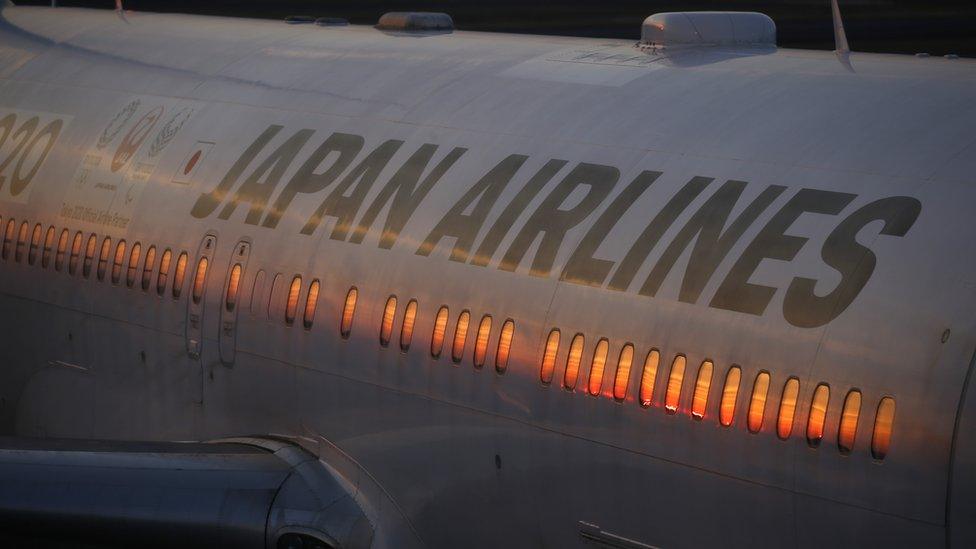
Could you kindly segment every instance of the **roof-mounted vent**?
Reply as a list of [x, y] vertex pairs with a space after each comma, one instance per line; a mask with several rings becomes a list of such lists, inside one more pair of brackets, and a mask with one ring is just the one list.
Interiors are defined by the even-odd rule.
[[381, 30], [394, 31], [451, 31], [455, 28], [452, 19], [447, 13], [429, 12], [389, 12], [381, 16], [376, 28]]
[[711, 45], [732, 46], [776, 46], [776, 27], [772, 19], [764, 14], [755, 12], [670, 12], [654, 14], [643, 22], [641, 43], [645, 45], [656, 46]]

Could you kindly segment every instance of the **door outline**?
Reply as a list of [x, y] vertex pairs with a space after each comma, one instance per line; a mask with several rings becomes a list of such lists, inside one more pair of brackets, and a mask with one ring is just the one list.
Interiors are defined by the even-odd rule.
[[[220, 312], [218, 342], [218, 349], [221, 362], [224, 366], [232, 367], [236, 357], [236, 340], [238, 325], [239, 312], [242, 306], [244, 279], [248, 272], [248, 266], [250, 254], [253, 244], [251, 238], [245, 237], [236, 243], [228, 263], [224, 283], [222, 287], [222, 297], [220, 301]], [[228, 310], [227, 294], [233, 269], [238, 264], [242, 265], [235, 302], [232, 310]]]

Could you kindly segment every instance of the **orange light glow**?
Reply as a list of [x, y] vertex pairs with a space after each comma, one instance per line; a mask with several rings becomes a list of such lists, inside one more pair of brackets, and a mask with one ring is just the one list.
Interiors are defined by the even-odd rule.
[[356, 306], [358, 299], [358, 289], [354, 287], [348, 291], [344, 304], [340, 324], [340, 334], [342, 338], [347, 338], [350, 336], [353, 323]]
[[151, 284], [152, 273], [155, 266], [156, 247], [152, 244], [147, 251], [146, 258], [144, 264], [141, 285], [143, 291], [148, 291]]
[[236, 306], [237, 302], [242, 271], [242, 266], [238, 263], [232, 267], [225, 296], [225, 307], [228, 312], [233, 312]]
[[170, 269], [172, 260], [172, 253], [170, 249], [167, 249], [162, 253], [159, 268], [159, 273], [157, 279], [157, 292], [160, 297], [164, 294], [167, 284]]
[[36, 224], [32, 234], [28, 256], [28, 264], [33, 265], [36, 263], [37, 255], [41, 242], [42, 232], [43, 230], [41, 224]]
[[28, 221], [24, 221], [21, 225], [15, 253], [15, 259], [18, 263], [22, 261], [27, 243], [29, 231], [30, 230]]
[[69, 274], [74, 274], [77, 270], [78, 265], [81, 252], [82, 242], [83, 237], [80, 231], [76, 233], [76, 234], [73, 240], [69, 265]]
[[838, 445], [842, 453], [846, 454], [851, 452], [854, 447], [861, 403], [861, 392], [856, 390], [851, 390], [845, 399], [838, 433]]
[[198, 262], [194, 278], [192, 293], [192, 299], [194, 304], [200, 304], [204, 291], [209, 262], [207, 257], [201, 257]]
[[799, 380], [796, 378], [789, 378], [785, 384], [780, 403], [777, 424], [777, 435], [780, 439], [784, 440], [788, 439], [792, 432], [795, 414], [796, 404], [799, 391]]
[[830, 390], [826, 384], [819, 384], [815, 390], [810, 409], [806, 435], [809, 446], [818, 447], [824, 435], [824, 428], [826, 415], [828, 407]]
[[58, 241], [57, 250], [55, 257], [55, 270], [59, 272], [63, 269], [67, 250], [68, 242], [70, 234], [68, 229], [63, 229]]
[[492, 320], [489, 315], [485, 315], [480, 322], [476, 339], [473, 361], [475, 368], [482, 368], [486, 360], [488, 344], [491, 330]]
[[560, 333], [558, 329], [553, 329], [550, 333], [547, 339], [542, 362], [540, 374], [541, 381], [545, 384], [550, 384], [554, 376], [555, 365], [560, 339]]
[[288, 326], [293, 324], [296, 316], [302, 285], [302, 280], [301, 276], [296, 275], [291, 282], [289, 288], [286, 301], [285, 314], [285, 321]]
[[54, 226], [50, 226], [45, 236], [42, 258], [42, 268], [47, 268], [49, 265], [53, 250], [55, 235], [56, 237], [56, 231]]
[[407, 351], [411, 344], [417, 316], [418, 304], [416, 300], [410, 300], [405, 309], [401, 331], [400, 342], [401, 351]]
[[692, 417], [699, 420], [703, 418], [706, 411], [713, 369], [713, 362], [706, 360], [701, 365], [696, 382], [695, 391], [693, 395], [692, 408]]
[[108, 262], [111, 251], [111, 246], [112, 242], [110, 237], [105, 237], [102, 243], [98, 259], [97, 278], [99, 281], [103, 280], [107, 272]]
[[127, 287], [131, 288], [134, 284], [138, 270], [138, 266], [141, 256], [141, 246], [138, 242], [133, 245], [131, 250], [127, 269], [126, 282]]
[[673, 362], [668, 382], [665, 401], [665, 407], [667, 412], [672, 414], [677, 412], [679, 406], [684, 372], [686, 365], [686, 358], [681, 355], [677, 355]]
[[565, 389], [572, 391], [576, 389], [584, 344], [584, 336], [581, 334], [576, 334], [571, 342], [571, 344], [567, 359], [563, 385]]
[[303, 326], [306, 330], [310, 330], [313, 326], [316, 309], [320, 291], [320, 281], [316, 279], [310, 284], [306, 300], [303, 316]]
[[459, 316], [456, 327], [452, 349], [452, 360], [456, 363], [460, 363], [463, 357], [466, 340], [470, 322], [470, 315], [469, 311], [465, 310]]
[[880, 403], [876, 415], [871, 447], [872, 451], [872, 456], [876, 459], [880, 460], [884, 459], [887, 454], [889, 449], [895, 411], [895, 400], [890, 397], [883, 397]]
[[186, 252], [182, 252], [178, 257], [176, 264], [172, 289], [172, 294], [174, 298], [180, 298], [185, 279], [186, 269], [188, 260], [188, 256]]
[[83, 275], [86, 279], [90, 276], [93, 264], [97, 243], [97, 236], [93, 233], [89, 238], [86, 247], [83, 268]]
[[446, 335], [446, 331], [449, 315], [449, 308], [443, 305], [438, 311], [435, 320], [431, 342], [431, 355], [435, 358], [439, 358], [442, 352]]
[[122, 269], [124, 264], [126, 248], [126, 244], [125, 240], [120, 240], [117, 244], [113, 262], [111, 280], [113, 284], [118, 284], [121, 279]]
[[766, 372], [760, 372], [755, 381], [748, 410], [747, 425], [749, 431], [753, 433], [758, 433], [763, 426], [765, 409], [770, 381], [770, 375]]
[[495, 368], [498, 373], [503, 373], [506, 371], [513, 342], [515, 325], [513, 320], [507, 319], [504, 323], [500, 334], [495, 359]]
[[727, 427], [733, 424], [738, 393], [741, 377], [741, 369], [737, 366], [732, 366], [728, 371], [723, 389], [722, 398], [720, 404], [720, 424]]
[[632, 367], [634, 352], [634, 346], [628, 342], [623, 347], [618, 358], [617, 368], [614, 380], [613, 396], [615, 400], [623, 402], [626, 398], [630, 379], [630, 374]]
[[656, 350], [652, 349], [645, 358], [642, 374], [639, 392], [639, 397], [641, 405], [645, 407], [651, 406], [653, 402], [653, 395], [658, 367], [660, 360], [660, 353]]
[[588, 391], [593, 396], [597, 396], [601, 393], [603, 380], [608, 356], [609, 344], [607, 339], [601, 338], [598, 342], [593, 354], [588, 384]]
[[385, 305], [381, 322], [380, 339], [380, 344], [385, 347], [388, 345], [392, 335], [393, 326], [397, 307], [397, 298], [394, 296], [390, 296]]

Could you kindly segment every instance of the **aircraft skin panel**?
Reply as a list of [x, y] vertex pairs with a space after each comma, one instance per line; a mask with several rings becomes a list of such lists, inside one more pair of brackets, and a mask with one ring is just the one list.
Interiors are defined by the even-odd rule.
[[[11, 137], [1, 144], [0, 235], [10, 219], [83, 233], [77, 274], [17, 259], [17, 241], [2, 263], [0, 332], [14, 344], [5, 355], [3, 430], [18, 435], [121, 439], [198, 440], [252, 433], [322, 436], [347, 452], [385, 487], [429, 545], [579, 545], [579, 520], [652, 546], [857, 544], [883, 539], [944, 543], [952, 443], [963, 384], [975, 345], [971, 191], [964, 152], [973, 146], [972, 63], [855, 54], [851, 75], [829, 54], [796, 51], [643, 53], [622, 42], [462, 33], [415, 38], [358, 27], [337, 30], [238, 20], [132, 14], [129, 26], [111, 12], [5, 8], [0, 31], [18, 55], [0, 58], [0, 136], [8, 116]], [[83, 252], [91, 234], [142, 253], [188, 255], [180, 296], [153, 271], [144, 291], [141, 262], [131, 286], [95, 257], [86, 278]], [[884, 396], [898, 401], [890, 455], [872, 460], [870, 444], [877, 407]], [[251, 242], [232, 329], [221, 321], [236, 245]], [[820, 382], [831, 388], [821, 444], [812, 449], [805, 440], [811, 400]], [[838, 450], [843, 402], [852, 389], [862, 398], [853, 452]], [[718, 423], [722, 385], [732, 365], [742, 369], [733, 424]], [[776, 436], [784, 383], [800, 381], [790, 436]], [[758, 433], [747, 422], [755, 380], [765, 372], [770, 381]], [[642, 368], [651, 349], [660, 357], [649, 408], [639, 403]], [[516, 323], [510, 359], [503, 374], [494, 368], [501, 326], [509, 318]], [[210, 233], [216, 242], [197, 303], [192, 304], [201, 240]], [[625, 400], [614, 401], [617, 360], [628, 343], [634, 350]], [[551, 383], [539, 381], [546, 340], [553, 328], [561, 334]], [[714, 364], [701, 420], [692, 415], [700, 366]], [[665, 410], [673, 365], [679, 354], [686, 365], [673, 415]], [[359, 295], [350, 338], [338, 334], [343, 305], [353, 286]], [[576, 387], [565, 387], [571, 339], [584, 336]], [[449, 307], [441, 356], [431, 357], [435, 313]], [[484, 367], [472, 366], [479, 324], [491, 315]], [[419, 303], [410, 347], [401, 348], [405, 306]], [[303, 313], [312, 280], [320, 283], [314, 322], [305, 330]], [[608, 339], [603, 377], [593, 382], [591, 367], [600, 338]], [[389, 343], [381, 344], [381, 325], [390, 296], [397, 299]], [[17, 131], [41, 135], [20, 163]], [[221, 361], [220, 337], [236, 342], [233, 365]], [[288, 321], [288, 295], [298, 275], [296, 316]], [[455, 343], [461, 313], [471, 318], [464, 342]]]

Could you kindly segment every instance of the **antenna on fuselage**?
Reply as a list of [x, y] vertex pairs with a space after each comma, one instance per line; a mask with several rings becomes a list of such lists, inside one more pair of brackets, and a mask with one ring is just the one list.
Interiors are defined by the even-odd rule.
[[831, 0], [831, 5], [833, 24], [835, 43], [835, 53], [849, 53], [850, 51], [838, 3], [838, 0]]

